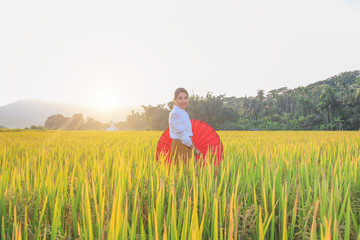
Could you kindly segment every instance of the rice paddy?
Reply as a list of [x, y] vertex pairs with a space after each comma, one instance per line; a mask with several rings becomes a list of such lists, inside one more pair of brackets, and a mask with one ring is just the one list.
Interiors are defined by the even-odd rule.
[[178, 168], [167, 168], [162, 161], [156, 162], [156, 145], [162, 132], [106, 132], [84, 131], [25, 131], [21, 132], [0, 132], [0, 239], [355, 239], [360, 240], [360, 132], [219, 132], [224, 148], [224, 158], [219, 166], [214, 166], [208, 158], [204, 167], [192, 160], [188, 166], [180, 164]]

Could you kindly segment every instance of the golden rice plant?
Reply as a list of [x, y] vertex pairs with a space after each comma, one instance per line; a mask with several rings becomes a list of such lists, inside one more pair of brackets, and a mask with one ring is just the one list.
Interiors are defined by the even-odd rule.
[[219, 166], [211, 164], [211, 158], [205, 159], [206, 163], [203, 167], [192, 158], [188, 166], [181, 163], [177, 168], [164, 166], [164, 159], [156, 160], [156, 148], [161, 132], [108, 132], [86, 131], [25, 131], [17, 132], [6, 131], [0, 133], [0, 239], [273, 239], [360, 239], [360, 132], [218, 132], [224, 144], [224, 158]]

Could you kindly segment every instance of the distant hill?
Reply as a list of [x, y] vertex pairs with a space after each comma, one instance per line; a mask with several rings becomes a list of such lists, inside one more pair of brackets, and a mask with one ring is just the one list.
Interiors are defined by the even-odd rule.
[[22, 128], [29, 127], [32, 125], [44, 125], [45, 122], [48, 116], [55, 114], [61, 114], [67, 117], [71, 117], [73, 114], [82, 113], [85, 119], [87, 116], [91, 117], [100, 122], [106, 123], [112, 120], [117, 121], [122, 121], [126, 119], [126, 115], [130, 114], [132, 109], [137, 112], [142, 112], [143, 110], [141, 106], [133, 106], [121, 108], [114, 110], [99, 110], [79, 105], [36, 99], [27, 99], [21, 100], [0, 107], [0, 126], [6, 126], [6, 128]]

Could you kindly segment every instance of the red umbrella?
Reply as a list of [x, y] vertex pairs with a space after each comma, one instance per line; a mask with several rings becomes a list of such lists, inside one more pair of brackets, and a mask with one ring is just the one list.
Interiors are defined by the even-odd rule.
[[[211, 126], [206, 123], [199, 120], [191, 119], [192, 129], [193, 135], [192, 139], [195, 146], [201, 153], [200, 155], [195, 155], [197, 161], [200, 157], [205, 158], [209, 154], [210, 154], [209, 158], [214, 160], [214, 164], [219, 164], [223, 157], [223, 146], [219, 136], [216, 132]], [[171, 146], [172, 139], [170, 138], [169, 127], [163, 133], [160, 138], [158, 142], [156, 156], [157, 162], [161, 155], [166, 157], [166, 162], [171, 162], [170, 156]]]

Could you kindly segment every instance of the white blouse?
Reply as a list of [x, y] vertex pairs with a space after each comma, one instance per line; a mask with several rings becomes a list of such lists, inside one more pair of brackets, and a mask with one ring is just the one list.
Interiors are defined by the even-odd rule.
[[192, 145], [192, 141], [190, 137], [191, 136], [193, 136], [191, 122], [188, 114], [186, 111], [175, 105], [172, 111], [170, 112], [169, 117], [169, 123], [170, 137], [173, 139], [180, 139], [182, 143], [183, 144], [189, 147]]

